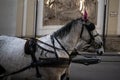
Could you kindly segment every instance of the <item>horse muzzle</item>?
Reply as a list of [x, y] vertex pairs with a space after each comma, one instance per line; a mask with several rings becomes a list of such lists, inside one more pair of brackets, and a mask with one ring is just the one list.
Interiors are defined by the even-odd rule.
[[104, 53], [104, 48], [102, 51], [101, 49], [99, 50], [98, 48], [97, 53], [99, 55], [105, 54]]

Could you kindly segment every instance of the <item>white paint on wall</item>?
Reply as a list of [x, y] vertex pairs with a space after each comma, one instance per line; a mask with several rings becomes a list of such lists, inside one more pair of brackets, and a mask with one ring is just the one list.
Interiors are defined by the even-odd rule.
[[37, 35], [41, 35], [42, 30], [41, 30], [43, 27], [43, 10], [44, 4], [44, 0], [38, 0], [38, 10], [37, 23]]
[[22, 32], [22, 36], [25, 36], [26, 34], [26, 22], [27, 18], [26, 20], [27, 16], [27, 0], [24, 0], [24, 5], [23, 18], [23, 25]]
[[118, 15], [118, 24], [117, 31], [117, 35], [120, 35], [120, 0], [119, 0], [119, 4]]
[[0, 35], [8, 35], [15, 36], [16, 32], [16, 21], [17, 7], [17, 0], [0, 0]]
[[103, 29], [103, 25], [104, 15], [104, 0], [98, 0], [98, 8], [97, 21], [97, 27], [96, 25], [98, 33], [102, 34]]

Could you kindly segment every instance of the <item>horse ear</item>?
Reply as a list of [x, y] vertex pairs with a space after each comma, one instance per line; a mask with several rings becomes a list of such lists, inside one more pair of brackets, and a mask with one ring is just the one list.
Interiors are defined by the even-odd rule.
[[92, 23], [88, 24], [90, 25], [86, 25], [86, 26], [89, 31], [93, 31], [95, 29], [95, 25]]

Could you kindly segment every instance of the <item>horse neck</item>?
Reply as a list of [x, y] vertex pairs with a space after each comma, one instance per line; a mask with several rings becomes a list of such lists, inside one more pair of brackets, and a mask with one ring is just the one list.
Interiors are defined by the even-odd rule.
[[67, 50], [73, 50], [75, 47], [79, 39], [81, 30], [80, 31], [80, 26], [75, 26], [77, 27], [73, 27], [68, 35], [62, 38], [61, 41], [63, 45], [64, 46], [65, 46]]

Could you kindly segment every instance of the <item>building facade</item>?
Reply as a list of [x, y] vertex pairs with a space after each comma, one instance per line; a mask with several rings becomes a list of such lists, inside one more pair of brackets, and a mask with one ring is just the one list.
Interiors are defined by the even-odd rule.
[[[18, 36], [34, 36], [35, 32], [36, 18], [36, 2], [37, 0], [0, 0], [0, 10], [3, 12], [0, 12], [0, 24], [1, 22], [0, 31], [0, 35], [5, 34], [5, 35]], [[82, 15], [81, 14], [78, 10], [78, 9], [81, 10], [81, 6], [80, 3], [82, 0], [74, 0], [78, 2], [71, 3], [71, 0], [67, 0], [68, 1], [65, 3], [69, 6], [63, 6], [66, 8], [62, 9], [60, 4], [64, 5], [66, 5], [61, 2], [67, 1], [65, 0], [38, 0], [38, 5], [37, 12], [38, 16], [37, 17], [37, 35], [42, 35], [49, 34], [54, 31], [58, 29], [64, 25], [65, 24], [64, 22], [60, 24], [59, 23], [61, 19], [61, 18], [65, 17], [64, 20], [67, 20], [68, 18], [68, 21], [78, 17]], [[103, 28], [105, 23], [105, 30], [107, 35], [120, 35], [120, 1], [118, 0], [84, 0], [85, 1], [89, 1], [86, 4], [90, 5], [92, 9], [92, 7], [96, 7], [95, 10], [90, 9], [92, 13], [91, 13], [90, 17], [94, 16], [93, 21], [94, 22], [95, 22], [98, 32], [101, 34], [103, 33]], [[57, 20], [53, 19], [53, 23], [54, 21], [58, 22], [55, 24], [45, 25], [45, 20], [49, 22], [49, 19], [53, 17], [57, 18], [55, 19]], [[46, 1], [46, 5], [48, 1], [50, 1], [54, 2], [54, 5], [53, 4], [49, 2], [50, 6], [49, 8], [45, 8], [45, 3]], [[59, 6], [56, 6], [55, 3], [57, 3], [57, 1], [60, 3]], [[69, 8], [69, 7], [73, 8], [71, 11]], [[76, 14], [75, 18], [74, 16], [73, 18], [73, 14]], [[105, 13], [105, 4], [106, 6], [106, 11]], [[68, 12], [71, 15], [67, 15]], [[88, 14], [90, 13], [88, 9]], [[106, 12], [106, 15], [107, 16], [103, 16], [105, 15]], [[105, 22], [104, 24], [104, 20], [105, 18]], [[91, 5], [94, 4], [96, 5]], [[79, 5], [78, 3], [79, 1]], [[47, 15], [47, 19], [46, 17]], [[52, 10], [54, 11], [51, 11]], [[72, 12], [74, 13], [71, 13]], [[59, 16], [60, 15], [62, 16]]]

